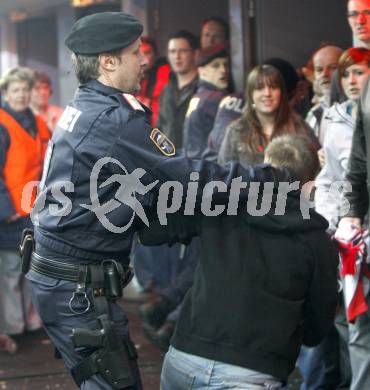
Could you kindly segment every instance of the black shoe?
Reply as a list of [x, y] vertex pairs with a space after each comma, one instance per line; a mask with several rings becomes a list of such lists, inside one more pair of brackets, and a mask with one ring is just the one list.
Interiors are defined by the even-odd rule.
[[174, 307], [167, 298], [159, 295], [155, 295], [150, 301], [140, 306], [139, 311], [140, 316], [144, 324], [144, 326], [152, 328], [156, 330], [160, 328], [165, 321], [168, 314], [172, 311]]
[[147, 327], [144, 327], [144, 331], [148, 339], [156, 346], [164, 352], [168, 350], [170, 344], [170, 340], [174, 331], [175, 327], [175, 322], [170, 321], [166, 321], [161, 327], [159, 330], [155, 330], [151, 328]]

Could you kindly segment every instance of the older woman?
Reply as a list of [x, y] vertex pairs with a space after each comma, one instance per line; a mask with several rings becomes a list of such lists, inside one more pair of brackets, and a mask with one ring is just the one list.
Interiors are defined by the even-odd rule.
[[224, 163], [231, 161], [239, 161], [247, 165], [257, 163], [262, 163], [264, 158], [264, 151], [268, 143], [277, 136], [288, 133], [302, 135], [308, 138], [315, 148], [319, 148], [318, 142], [312, 131], [297, 114], [292, 111], [289, 104], [285, 83], [279, 70], [270, 65], [262, 65], [254, 68], [249, 74], [246, 87], [246, 100], [249, 102], [246, 110], [240, 118], [230, 124], [226, 132], [219, 154], [219, 162]]
[[44, 121], [32, 113], [29, 107], [33, 77], [33, 72], [26, 68], [18, 67], [10, 70], [4, 74], [0, 81], [0, 87], [4, 104], [0, 111], [0, 312], [0, 330], [7, 334], [20, 334], [25, 328], [32, 330], [40, 328], [40, 322], [31, 305], [29, 294], [25, 291], [28, 283], [21, 277], [20, 262], [18, 251], [21, 234], [23, 229], [31, 226], [29, 210], [24, 210], [24, 204], [22, 204], [22, 192], [27, 182], [39, 180], [41, 175], [43, 159], [50, 133]]

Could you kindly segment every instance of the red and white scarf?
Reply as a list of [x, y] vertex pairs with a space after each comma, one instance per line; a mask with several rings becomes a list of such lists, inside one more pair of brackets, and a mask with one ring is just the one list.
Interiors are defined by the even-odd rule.
[[338, 245], [340, 256], [340, 272], [343, 282], [343, 291], [347, 314], [348, 322], [354, 322], [358, 316], [368, 311], [368, 305], [366, 299], [370, 289], [370, 273], [368, 265], [368, 254], [369, 231], [361, 229], [351, 225], [337, 230], [334, 237]]

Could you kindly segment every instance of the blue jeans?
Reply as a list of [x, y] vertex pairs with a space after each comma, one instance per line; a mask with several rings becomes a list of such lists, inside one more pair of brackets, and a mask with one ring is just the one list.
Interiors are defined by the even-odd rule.
[[281, 383], [274, 377], [241, 367], [229, 364], [223, 363], [182, 352], [171, 346], [165, 357], [162, 369], [161, 378], [161, 390], [188, 390], [195, 389], [200, 390], [204, 389], [215, 390], [231, 389], [246, 390], [276, 390], [281, 389]]
[[302, 385], [300, 386], [300, 390], [317, 390], [324, 389], [324, 384], [325, 371], [323, 345], [319, 344], [318, 346], [312, 347], [307, 347], [302, 345], [298, 359], [298, 366], [300, 370], [303, 381]]

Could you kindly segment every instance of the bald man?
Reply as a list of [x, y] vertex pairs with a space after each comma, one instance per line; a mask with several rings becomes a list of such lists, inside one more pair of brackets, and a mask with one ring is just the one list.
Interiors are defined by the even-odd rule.
[[219, 17], [213, 17], [206, 19], [202, 22], [200, 38], [200, 44], [201, 48], [205, 48], [219, 44], [222, 44], [226, 45], [228, 41], [229, 37], [229, 27], [225, 20]]
[[324, 129], [321, 123], [323, 116], [324, 110], [329, 107], [331, 82], [333, 74], [337, 68], [339, 58], [343, 51], [342, 49], [334, 45], [325, 45], [317, 50], [313, 55], [314, 75], [314, 82], [316, 82], [318, 90], [321, 96], [319, 102], [313, 107], [311, 109], [307, 115], [306, 121], [313, 129], [321, 144], [323, 144], [324, 134]]

